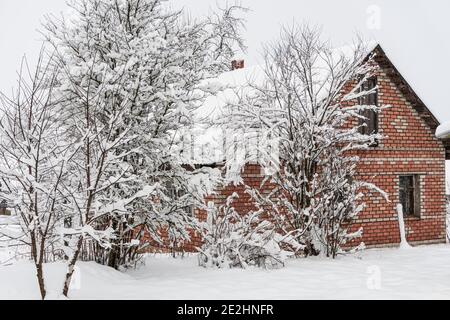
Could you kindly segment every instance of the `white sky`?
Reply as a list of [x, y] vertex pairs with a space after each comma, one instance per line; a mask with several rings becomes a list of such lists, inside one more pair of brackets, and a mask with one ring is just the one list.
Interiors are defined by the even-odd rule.
[[[247, 29], [244, 35], [249, 49], [245, 57], [248, 65], [258, 63], [261, 43], [276, 38], [280, 25], [291, 23], [294, 19], [299, 22], [305, 21], [323, 26], [325, 35], [337, 46], [351, 41], [357, 31], [366, 38], [378, 40], [401, 72], [440, 121], [450, 121], [450, 108], [448, 96], [448, 76], [450, 72], [450, 20], [448, 16], [450, 9], [450, 0], [343, 0], [339, 1], [327, 0], [241, 0], [241, 4], [253, 10], [247, 14]], [[24, 53], [32, 60], [39, 50], [41, 37], [37, 30], [44, 14], [51, 12], [58, 13], [66, 8], [64, 0], [0, 0], [0, 91], [9, 91], [14, 84], [16, 71]], [[170, 0], [174, 6], [183, 6], [191, 11], [193, 15], [205, 15], [215, 3], [224, 4], [227, 0]], [[234, 0], [227, 1], [232, 4]]]
[[[279, 26], [294, 21], [307, 21], [314, 24], [323, 25], [325, 35], [331, 39], [336, 46], [351, 41], [356, 31], [362, 34], [368, 39], [375, 39], [381, 42], [387, 53], [424, 101], [436, 114], [440, 121], [450, 120], [450, 108], [447, 97], [447, 76], [450, 72], [450, 20], [447, 15], [450, 10], [450, 2], [446, 0], [344, 0], [338, 1], [326, 0], [240, 0], [243, 5], [252, 9], [247, 15], [248, 22], [245, 36], [249, 48], [246, 58], [248, 64], [257, 63], [261, 43], [275, 38], [279, 31]], [[40, 48], [38, 28], [44, 14], [50, 12], [58, 13], [66, 8], [64, 0], [0, 0], [0, 91], [10, 90], [14, 84], [15, 74], [21, 58], [25, 53], [32, 59]], [[224, 4], [227, 0], [170, 0], [174, 6], [183, 6], [196, 15], [205, 15], [215, 3]], [[378, 10], [380, 16], [379, 23], [371, 17]], [[232, 4], [234, 0], [227, 1]]]

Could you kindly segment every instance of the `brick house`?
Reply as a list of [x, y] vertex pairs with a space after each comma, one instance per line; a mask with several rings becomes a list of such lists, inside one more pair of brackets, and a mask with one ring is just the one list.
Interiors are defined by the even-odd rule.
[[353, 227], [363, 226], [363, 236], [361, 240], [370, 246], [377, 246], [398, 244], [400, 240], [396, 210], [396, 204], [401, 203], [404, 208], [407, 240], [414, 244], [446, 242], [445, 160], [450, 158], [450, 145], [448, 140], [440, 141], [435, 135], [439, 122], [406, 81], [379, 45], [374, 48], [377, 67], [376, 81], [379, 88], [376, 98], [379, 104], [392, 106], [384, 110], [375, 121], [380, 133], [385, 136], [376, 147], [358, 153], [361, 159], [357, 173], [363, 178], [371, 181], [389, 194], [390, 203], [377, 196], [366, 198], [367, 207], [355, 223]]
[[[374, 194], [365, 199], [367, 206], [365, 210], [352, 225], [351, 229], [363, 228], [363, 236], [357, 240], [362, 241], [368, 246], [391, 246], [400, 243], [400, 237], [396, 208], [398, 202], [403, 205], [405, 213], [406, 236], [409, 242], [413, 244], [442, 243], [446, 241], [446, 215], [445, 160], [450, 158], [450, 139], [439, 140], [435, 135], [439, 122], [399, 72], [380, 46], [376, 45], [373, 49], [377, 71], [369, 86], [378, 86], [378, 91], [368, 98], [381, 105], [391, 105], [378, 115], [369, 115], [368, 126], [386, 137], [368, 150], [357, 152], [361, 160], [358, 169], [358, 175], [363, 179], [373, 183], [388, 193], [390, 202], [385, 201], [380, 195]], [[220, 203], [235, 191], [239, 194], [239, 198], [234, 204], [234, 208], [243, 213], [253, 208], [249, 197], [244, 191], [244, 185], [230, 185], [216, 192], [217, 194], [205, 200]], [[257, 187], [263, 179], [262, 168], [256, 163], [248, 163], [241, 173], [244, 184]], [[192, 233], [192, 242], [184, 245], [184, 249], [191, 251], [202, 242], [198, 235]], [[209, 162], [210, 166], [221, 166], [220, 160]], [[243, 68], [243, 63], [233, 63], [233, 69]], [[204, 218], [205, 213], [195, 209], [194, 213]], [[352, 89], [352, 84], [348, 83], [348, 90]], [[242, 70], [229, 72], [242, 72]]]

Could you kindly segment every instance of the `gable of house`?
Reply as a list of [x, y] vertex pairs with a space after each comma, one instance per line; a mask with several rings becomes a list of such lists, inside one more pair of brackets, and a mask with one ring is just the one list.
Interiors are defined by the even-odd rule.
[[446, 149], [443, 143], [435, 137], [435, 131], [439, 123], [434, 116], [414, 92], [385, 54], [381, 47], [377, 46], [374, 50], [377, 67], [378, 104], [389, 106], [379, 114], [379, 131], [384, 137], [377, 146], [357, 153], [362, 158], [358, 166], [358, 174], [362, 179], [373, 183], [389, 194], [389, 201], [385, 201], [381, 195], [371, 193], [365, 200], [367, 207], [359, 216], [353, 228], [364, 227], [363, 236], [361, 240], [369, 245], [384, 245], [398, 243], [400, 239], [396, 208], [397, 204], [401, 202], [400, 196], [402, 192], [402, 180], [409, 179], [414, 182], [412, 188], [416, 195], [413, 200], [415, 208], [415, 215], [405, 216], [408, 240], [418, 243], [439, 242], [445, 242], [445, 165]]
[[[377, 45], [374, 50], [376, 54], [375, 60], [396, 87], [397, 89], [420, 117], [429, 128], [433, 135], [434, 136], [440, 124], [437, 118], [425, 104], [395, 66], [386, 54], [380, 45]], [[446, 159], [450, 161], [450, 138], [448, 137], [440, 140], [445, 147]]]

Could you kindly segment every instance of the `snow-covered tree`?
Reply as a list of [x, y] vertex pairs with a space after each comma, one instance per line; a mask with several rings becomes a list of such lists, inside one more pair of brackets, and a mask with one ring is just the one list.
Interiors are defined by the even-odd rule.
[[59, 126], [60, 114], [57, 109], [57, 102], [54, 98], [53, 91], [55, 83], [56, 70], [51, 70], [51, 59], [47, 59], [42, 51], [35, 69], [31, 70], [25, 58], [23, 60], [19, 75], [17, 87], [12, 96], [1, 95], [0, 138], [0, 169], [1, 181], [0, 198], [12, 207], [22, 229], [22, 235], [16, 234], [14, 241], [30, 247], [31, 256], [36, 268], [37, 278], [42, 299], [46, 298], [46, 291], [44, 278], [43, 263], [47, 262], [53, 252], [49, 249], [57, 243], [58, 235], [54, 230], [63, 223], [65, 198], [64, 193], [60, 192], [62, 181], [67, 178], [68, 170], [68, 163], [73, 155], [70, 142], [59, 139], [65, 129]]
[[[301, 245], [297, 243], [291, 234], [283, 235], [279, 234], [275, 225], [264, 216], [264, 210], [260, 210], [252, 211], [244, 214], [240, 214], [233, 208], [233, 203], [239, 196], [235, 193], [226, 199], [225, 203], [219, 205], [209, 202], [207, 209], [207, 220], [201, 223], [201, 231], [203, 243], [202, 247], [198, 248], [199, 252], [199, 264], [204, 267], [215, 268], [245, 268], [249, 266], [254, 266], [272, 269], [282, 267], [286, 258], [292, 255], [292, 251], [296, 251], [301, 249]], [[282, 250], [287, 248], [291, 251]]]
[[161, 242], [158, 232], [164, 227], [168, 231], [170, 242], [189, 239], [188, 227], [195, 228], [195, 220], [188, 208], [196, 204], [201, 205], [204, 193], [211, 192], [216, 173], [213, 169], [196, 168], [190, 163], [183, 163], [180, 158], [180, 141], [184, 131], [193, 121], [193, 112], [207, 97], [221, 89], [206, 82], [227, 69], [236, 48], [243, 47], [239, 33], [243, 22], [235, 15], [242, 7], [232, 6], [203, 19], [193, 20], [182, 10], [173, 10], [163, 0], [82, 0], [69, 2], [74, 14], [68, 18], [50, 17], [47, 21], [45, 35], [56, 51], [56, 67], [62, 70], [57, 79], [57, 92], [61, 101], [59, 105], [70, 140], [79, 144], [80, 152], [74, 161], [72, 178], [65, 187], [72, 196], [71, 207], [72, 226], [66, 232], [66, 242], [73, 251], [66, 283], [65, 294], [76, 262], [85, 245], [86, 235], [100, 244], [98, 260], [116, 268], [127, 263], [139, 248], [139, 240], [144, 234], [135, 230], [148, 230], [154, 240]]
[[[378, 88], [365, 89], [364, 83], [374, 75], [375, 67], [363, 43], [359, 41], [352, 46], [334, 50], [329, 43], [321, 40], [321, 32], [306, 25], [282, 29], [279, 40], [265, 47], [263, 77], [250, 84], [250, 88], [237, 92], [238, 98], [236, 103], [230, 103], [225, 112], [222, 125], [231, 130], [259, 130], [274, 143], [263, 144], [277, 146], [276, 151], [261, 150], [261, 154], [268, 154], [265, 158], [273, 157], [273, 162], [279, 161], [279, 169], [267, 174], [261, 188], [251, 190], [253, 197], [285, 233], [295, 231], [297, 240], [305, 246], [303, 253], [309, 255], [324, 254], [335, 257], [343, 244], [361, 233], [347, 233], [346, 226], [364, 209], [363, 196], [370, 190], [380, 191], [375, 186], [355, 179], [355, 167], [359, 160], [354, 151], [365, 149], [382, 137], [376, 132], [365, 132], [367, 115], [376, 114], [383, 108], [368, 102], [366, 98]], [[270, 194], [260, 193], [269, 185]]]

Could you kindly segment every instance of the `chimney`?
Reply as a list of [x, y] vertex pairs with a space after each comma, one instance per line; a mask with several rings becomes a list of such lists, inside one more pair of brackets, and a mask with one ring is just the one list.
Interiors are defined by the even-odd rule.
[[231, 63], [231, 69], [234, 70], [239, 69], [243, 69], [244, 67], [244, 60], [233, 60]]

